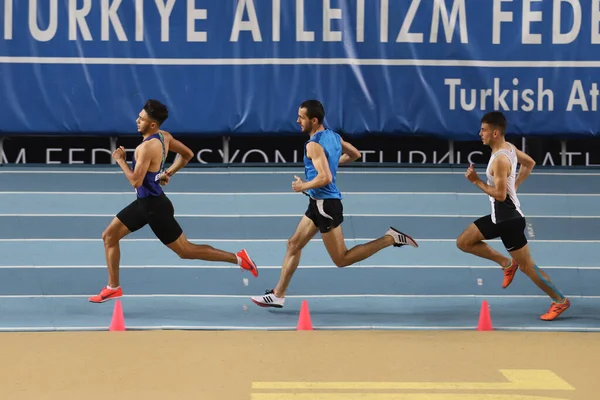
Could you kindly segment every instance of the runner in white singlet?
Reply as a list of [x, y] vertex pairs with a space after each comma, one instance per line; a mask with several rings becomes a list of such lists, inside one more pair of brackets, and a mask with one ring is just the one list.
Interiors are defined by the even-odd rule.
[[[529, 175], [535, 165], [535, 161], [525, 153], [519, 150], [505, 139], [506, 119], [502, 113], [495, 111], [484, 115], [481, 121], [480, 136], [484, 145], [490, 146], [492, 153], [486, 170], [487, 184], [479, 178], [471, 164], [464, 175], [481, 190], [488, 195], [491, 205], [491, 213], [474, 221], [457, 239], [457, 246], [461, 250], [495, 262], [502, 266], [504, 274], [503, 289], [509, 286], [519, 268], [542, 290], [553, 300], [548, 312], [541, 316], [541, 320], [552, 321], [570, 307], [570, 301], [554, 286], [545, 272], [540, 269], [532, 259], [525, 234], [526, 222], [517, 194], [517, 189]], [[504, 246], [513, 259], [506, 258], [483, 241], [500, 237]], [[516, 168], [521, 165], [518, 174]]]

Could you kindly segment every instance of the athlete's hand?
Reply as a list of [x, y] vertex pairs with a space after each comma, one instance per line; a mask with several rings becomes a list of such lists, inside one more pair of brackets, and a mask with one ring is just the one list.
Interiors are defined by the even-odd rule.
[[292, 189], [296, 192], [302, 192], [303, 190], [303, 186], [304, 182], [299, 177], [294, 175], [295, 179], [296, 179], [292, 184]]
[[117, 161], [124, 159], [125, 159], [125, 148], [122, 146], [118, 147], [120, 148], [114, 149], [116, 150], [112, 153], [112, 157]]
[[470, 181], [473, 183], [477, 182], [479, 179], [478, 175], [474, 169], [473, 166], [473, 164], [470, 164], [470, 165], [465, 174], [465, 175], [469, 181]]
[[171, 177], [167, 171], [165, 171], [161, 174], [160, 179], [160, 185], [164, 186], [168, 184], [170, 180], [170, 176]]

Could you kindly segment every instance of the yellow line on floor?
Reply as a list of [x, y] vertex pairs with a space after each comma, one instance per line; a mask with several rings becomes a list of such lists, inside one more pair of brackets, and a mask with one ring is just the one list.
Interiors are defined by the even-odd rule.
[[408, 394], [396, 393], [398, 394], [379, 393], [375, 394], [365, 393], [312, 393], [253, 393], [250, 400], [569, 400], [553, 397], [546, 397], [526, 395], [504, 394], [435, 394], [430, 393]]
[[338, 390], [576, 390], [571, 385], [550, 370], [522, 370], [513, 369], [499, 371], [509, 382], [253, 382], [252, 389], [276, 389], [289, 390], [293, 389], [310, 390], [323, 390], [327, 389]]

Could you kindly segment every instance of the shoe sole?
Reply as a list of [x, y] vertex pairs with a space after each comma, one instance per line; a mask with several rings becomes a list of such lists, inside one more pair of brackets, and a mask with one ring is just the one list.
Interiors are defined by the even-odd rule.
[[255, 267], [251, 267], [250, 269], [241, 268], [244, 270], [251, 272], [251, 273], [254, 277], [258, 277], [258, 271]]
[[122, 298], [122, 296], [113, 296], [115, 297], [110, 297], [103, 300], [97, 301], [89, 300], [89, 302], [96, 303], [103, 303], [108, 301]]
[[570, 304], [569, 307], [566, 308], [556, 315], [554, 318], [550, 319], [545, 319], [541, 317], [540, 316], [540, 320], [548, 322], [550, 322], [554, 321], [559, 317], [566, 311], [570, 308]]
[[268, 304], [259, 302], [253, 299], [251, 299], [252, 302], [261, 307], [266, 308], [272, 307], [273, 308], [283, 308], [283, 305], [277, 304]]

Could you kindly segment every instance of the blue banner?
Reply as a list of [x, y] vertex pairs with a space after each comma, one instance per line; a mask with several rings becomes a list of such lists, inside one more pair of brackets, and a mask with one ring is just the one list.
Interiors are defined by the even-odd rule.
[[156, 98], [169, 105], [170, 117], [163, 128], [178, 134], [217, 135], [298, 134], [296, 120], [298, 104], [305, 99], [319, 98], [326, 107], [326, 126], [349, 135], [376, 133], [394, 135], [431, 134], [458, 140], [477, 140], [480, 118], [486, 111], [503, 110], [509, 119], [508, 133], [526, 135], [597, 136], [600, 125], [598, 110], [600, 51], [600, 0], [154, 0], [0, 0], [0, 102], [5, 107], [0, 117], [0, 131], [7, 133], [100, 134], [135, 133], [135, 119], [146, 98]]

